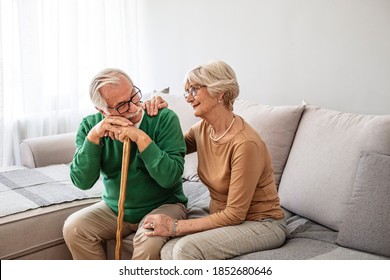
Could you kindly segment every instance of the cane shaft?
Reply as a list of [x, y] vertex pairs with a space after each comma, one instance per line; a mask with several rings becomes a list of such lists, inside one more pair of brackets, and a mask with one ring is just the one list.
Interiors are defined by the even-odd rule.
[[128, 137], [124, 141], [122, 159], [121, 181], [120, 184], [120, 192], [118, 204], [117, 230], [116, 234], [116, 238], [115, 259], [120, 261], [121, 257], [122, 234], [123, 221], [124, 211], [124, 207], [126, 196], [127, 179], [128, 175], [128, 169], [130, 157], [130, 141]]

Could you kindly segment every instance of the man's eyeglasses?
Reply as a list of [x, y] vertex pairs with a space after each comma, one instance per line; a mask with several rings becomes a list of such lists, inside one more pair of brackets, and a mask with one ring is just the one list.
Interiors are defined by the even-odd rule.
[[130, 100], [129, 100], [118, 105], [117, 107], [113, 108], [107, 106], [107, 109], [116, 111], [120, 114], [122, 114], [128, 111], [130, 107], [130, 102], [136, 105], [139, 103], [142, 97], [142, 93], [140, 89], [138, 87], [134, 86], [133, 87], [132, 93], [135, 92], [131, 97]]
[[195, 97], [200, 89], [204, 87], [208, 87], [205, 85], [199, 85], [197, 86], [190, 86], [187, 90], [186, 88], [186, 92], [184, 94], [184, 98], [187, 99], [190, 94], [193, 97]]

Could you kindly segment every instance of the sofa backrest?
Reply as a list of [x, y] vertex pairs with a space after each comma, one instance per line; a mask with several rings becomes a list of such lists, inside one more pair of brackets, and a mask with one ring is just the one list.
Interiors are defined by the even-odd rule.
[[280, 182], [279, 191], [282, 206], [289, 210], [338, 231], [347, 211], [353, 190], [356, 174], [360, 159], [364, 152], [374, 152], [390, 156], [390, 116], [377, 116], [350, 114], [308, 105], [303, 114]]

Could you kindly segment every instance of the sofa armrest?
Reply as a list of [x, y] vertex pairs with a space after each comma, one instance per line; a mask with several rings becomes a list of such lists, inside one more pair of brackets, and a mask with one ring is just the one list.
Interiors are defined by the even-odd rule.
[[72, 132], [73, 133], [68, 133], [46, 136], [30, 138], [22, 140], [20, 144], [20, 155], [21, 165], [31, 168], [41, 167], [53, 164], [66, 164], [71, 162], [76, 149], [75, 145], [75, 141], [76, 133]]

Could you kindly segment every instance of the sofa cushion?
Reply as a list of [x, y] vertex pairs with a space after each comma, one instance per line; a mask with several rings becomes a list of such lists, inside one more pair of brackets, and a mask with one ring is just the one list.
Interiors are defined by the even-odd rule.
[[247, 254], [236, 257], [234, 260], [295, 260], [293, 261], [300, 260], [388, 260], [388, 258], [381, 256], [339, 246], [338, 245], [308, 238], [296, 238], [287, 240], [283, 246], [272, 250], [260, 251]]
[[365, 150], [370, 150], [385, 154], [390, 154], [390, 116], [378, 116], [343, 113], [315, 106], [308, 105], [301, 119], [279, 187], [279, 193], [282, 206], [290, 211], [310, 219], [335, 230], [339, 230], [340, 225], [344, 218], [351, 196], [361, 152]]
[[292, 145], [297, 128], [305, 106], [273, 106], [260, 104], [245, 100], [238, 99], [234, 105], [234, 112], [244, 118], [260, 135], [267, 145], [272, 158], [276, 184], [278, 186]]
[[359, 165], [354, 186], [352, 197], [348, 206], [348, 210], [340, 227], [340, 230], [336, 242], [343, 246], [365, 251], [390, 257], [390, 156], [369, 152], [365, 152], [362, 156]]

